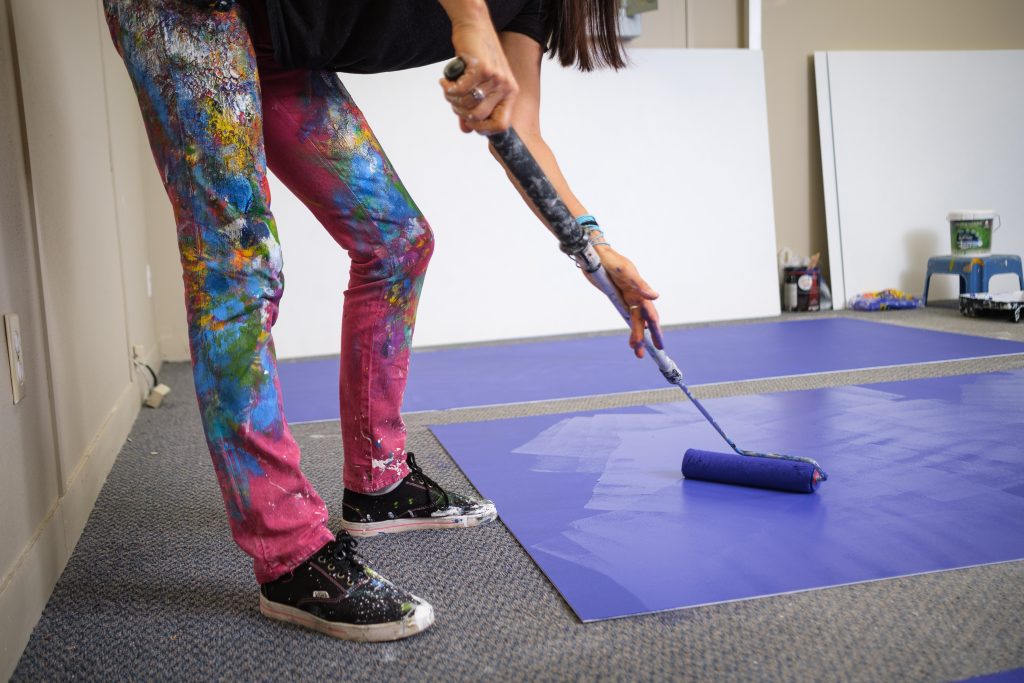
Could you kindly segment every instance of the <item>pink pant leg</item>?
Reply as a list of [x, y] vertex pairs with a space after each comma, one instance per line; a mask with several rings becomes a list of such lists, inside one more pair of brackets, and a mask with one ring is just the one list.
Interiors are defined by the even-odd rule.
[[400, 412], [406, 382], [410, 348], [418, 300], [433, 247], [432, 231], [401, 182], [355, 103], [334, 73], [274, 68], [268, 49], [261, 51], [258, 26], [255, 30], [265, 114], [264, 129], [269, 167], [306, 205], [351, 258], [350, 282], [345, 294], [341, 349], [340, 404], [345, 463], [344, 480], [346, 488], [362, 493], [390, 485], [408, 474], [405, 455], [406, 430]]

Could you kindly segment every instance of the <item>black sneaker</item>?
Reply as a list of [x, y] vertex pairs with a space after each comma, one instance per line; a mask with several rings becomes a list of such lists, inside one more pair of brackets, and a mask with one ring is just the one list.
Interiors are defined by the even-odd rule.
[[407, 453], [407, 463], [411, 472], [394, 490], [386, 494], [374, 496], [359, 493], [346, 489], [343, 496], [342, 528], [354, 536], [363, 537], [384, 533], [393, 533], [416, 530], [475, 526], [494, 520], [497, 516], [495, 505], [491, 500], [478, 500], [447, 491], [423, 473], [416, 463], [413, 453]]
[[434, 621], [433, 608], [429, 603], [397, 587], [364, 564], [355, 550], [357, 542], [342, 530], [333, 541], [328, 543], [313, 556], [290, 573], [260, 586], [260, 612], [267, 617], [300, 625], [342, 639], [362, 641], [391, 641], [411, 636], [428, 628]]

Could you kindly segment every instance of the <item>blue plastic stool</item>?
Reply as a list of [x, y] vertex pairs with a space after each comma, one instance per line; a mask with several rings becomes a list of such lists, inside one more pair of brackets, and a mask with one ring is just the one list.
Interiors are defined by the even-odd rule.
[[960, 294], [976, 294], [988, 291], [989, 283], [993, 276], [1006, 273], [1017, 274], [1022, 291], [1024, 288], [1024, 270], [1022, 270], [1022, 260], [1020, 256], [991, 254], [980, 256], [963, 255], [965, 256], [943, 255], [931, 257], [928, 261], [924, 291], [922, 298], [925, 306], [927, 303], [930, 279], [934, 274], [959, 276]]

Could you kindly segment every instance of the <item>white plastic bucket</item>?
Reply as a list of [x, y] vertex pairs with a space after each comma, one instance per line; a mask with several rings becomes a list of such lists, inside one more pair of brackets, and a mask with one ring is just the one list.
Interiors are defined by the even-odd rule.
[[950, 234], [951, 252], [955, 255], [987, 255], [991, 253], [992, 246], [992, 234], [1000, 225], [999, 216], [993, 210], [964, 210], [960, 211], [951, 211], [947, 216], [950, 226]]

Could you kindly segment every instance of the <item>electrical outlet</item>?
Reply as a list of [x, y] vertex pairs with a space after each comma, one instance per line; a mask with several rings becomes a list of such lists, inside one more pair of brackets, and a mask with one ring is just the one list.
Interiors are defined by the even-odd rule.
[[14, 314], [5, 314], [3, 318], [7, 341], [9, 361], [12, 381], [13, 399], [14, 404], [20, 403], [25, 394], [25, 374], [22, 339], [20, 328], [19, 317]]
[[144, 345], [140, 344], [135, 344], [131, 346], [132, 350], [132, 354], [133, 360], [137, 360], [144, 363], [145, 355], [145, 350]]

